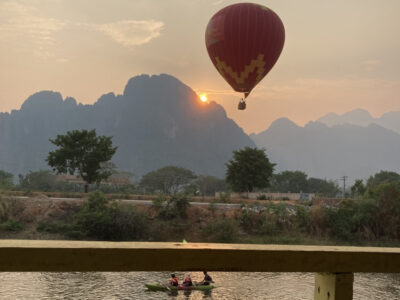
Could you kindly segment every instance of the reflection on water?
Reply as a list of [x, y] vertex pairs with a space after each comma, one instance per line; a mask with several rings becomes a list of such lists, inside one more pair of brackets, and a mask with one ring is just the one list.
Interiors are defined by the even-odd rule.
[[[216, 282], [217, 288], [208, 292], [195, 291], [149, 292], [144, 286], [144, 282], [165, 281], [169, 280], [169, 273], [163, 272], [131, 272], [127, 273], [0, 273], [0, 282], [1, 286], [0, 299], [108, 299], [191, 299], [195, 300], [202, 299], [243, 299], [247, 300], [254, 299], [295, 299], [313, 299], [314, 277], [312, 273], [240, 273], [214, 272], [210, 274]], [[400, 299], [400, 274], [355, 274], [354, 293], [354, 299]], [[196, 282], [201, 280], [202, 272], [195, 272], [191, 275]], [[181, 281], [185, 274], [177, 271], [177, 276]]]

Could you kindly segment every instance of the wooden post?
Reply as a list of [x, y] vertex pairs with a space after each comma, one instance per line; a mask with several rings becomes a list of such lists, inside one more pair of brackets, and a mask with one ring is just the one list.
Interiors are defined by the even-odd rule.
[[353, 285], [354, 277], [353, 273], [315, 273], [315, 281], [314, 300], [353, 300]]

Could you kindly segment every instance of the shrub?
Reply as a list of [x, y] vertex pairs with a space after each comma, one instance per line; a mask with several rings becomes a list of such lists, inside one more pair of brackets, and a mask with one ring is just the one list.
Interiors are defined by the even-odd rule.
[[70, 237], [80, 239], [89, 237], [101, 240], [133, 240], [145, 237], [147, 233], [147, 221], [144, 215], [134, 208], [127, 206], [121, 206], [114, 202], [109, 200], [100, 192], [89, 193], [88, 199], [78, 212], [72, 216], [69, 222], [40, 222], [36, 230], [54, 233], [63, 233]]
[[273, 236], [278, 234], [280, 231], [276, 223], [276, 217], [272, 215], [265, 215], [265, 216], [260, 227], [260, 232], [261, 234]]
[[120, 206], [115, 210], [114, 221], [113, 219], [114, 227], [114, 234], [112, 238], [114, 240], [135, 240], [143, 238], [147, 236], [148, 227], [147, 220], [143, 213], [139, 212], [135, 208], [131, 207], [124, 207]]
[[267, 196], [264, 194], [259, 195], [257, 196], [257, 200], [267, 200]]
[[230, 243], [236, 241], [239, 230], [237, 222], [235, 220], [224, 218], [212, 223], [207, 225], [204, 229], [204, 233], [209, 236], [210, 239], [215, 242], [226, 243]]
[[15, 232], [20, 231], [24, 228], [24, 224], [19, 221], [18, 221], [14, 219], [10, 219], [5, 222], [1, 224], [0, 225], [0, 229], [2, 230], [13, 231]]
[[159, 210], [166, 204], [167, 200], [166, 196], [163, 194], [159, 194], [157, 197], [152, 200], [152, 204], [155, 209]]
[[187, 217], [187, 209], [189, 208], [190, 204], [189, 200], [186, 196], [180, 195], [175, 195], [171, 197], [170, 201], [172, 204], [173, 209], [175, 209], [180, 217], [185, 218]]
[[309, 212], [306, 207], [300, 205], [296, 205], [298, 206], [295, 206], [295, 219], [296, 225], [298, 228], [307, 229], [309, 225]]
[[230, 192], [220, 192], [219, 195], [219, 200], [223, 203], [228, 202], [230, 199]]
[[156, 200], [156, 205], [158, 205], [158, 217], [164, 220], [171, 220], [177, 217], [186, 218], [187, 216], [187, 209], [189, 208], [190, 204], [189, 199], [184, 195], [173, 195], [167, 200]]
[[10, 212], [10, 208], [8, 203], [0, 196], [0, 221], [5, 221], [9, 218]]
[[355, 222], [354, 216], [357, 210], [355, 202], [351, 201], [344, 201], [336, 208], [326, 208], [326, 220], [329, 227], [329, 232], [331, 236], [342, 240], [349, 241], [353, 240], [357, 237], [353, 234], [357, 231], [357, 222]]
[[72, 224], [68, 224], [63, 222], [50, 222], [43, 221], [39, 222], [37, 227], [37, 231], [41, 232], [58, 233], [64, 233], [68, 234], [70, 232], [74, 230]]
[[214, 199], [213, 201], [209, 202], [209, 211], [210, 211], [212, 216], [215, 217], [216, 209], [216, 203]]
[[247, 207], [242, 207], [242, 213], [240, 217], [240, 225], [246, 232], [251, 233], [259, 233], [265, 217], [264, 214], [257, 213], [252, 211], [252, 210]]

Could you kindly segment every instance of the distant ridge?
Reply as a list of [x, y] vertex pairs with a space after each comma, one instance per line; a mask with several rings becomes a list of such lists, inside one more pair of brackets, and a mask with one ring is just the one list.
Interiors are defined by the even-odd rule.
[[278, 119], [266, 130], [258, 134], [252, 134], [251, 137], [258, 147], [265, 148], [270, 159], [276, 164], [277, 171], [290, 170], [300, 170], [306, 172], [309, 176], [336, 180], [345, 175], [349, 176], [350, 182], [356, 179], [365, 179], [377, 172], [384, 170], [390, 170], [400, 173], [400, 134], [375, 124], [371, 124], [367, 126], [360, 126], [348, 124], [328, 126], [320, 122], [309, 122], [306, 126], [302, 127], [296, 125], [288, 119]]
[[394, 131], [400, 134], [400, 111], [396, 111], [385, 113], [381, 117], [377, 118], [373, 118], [368, 111], [361, 109], [356, 109], [340, 115], [334, 113], [330, 113], [316, 120], [325, 124], [330, 127], [337, 125], [349, 124], [361, 126], [367, 126], [371, 124], [377, 124], [383, 127]]
[[49, 139], [73, 129], [96, 129], [98, 134], [111, 136], [118, 149], [113, 161], [120, 170], [129, 171], [139, 176], [166, 165], [175, 165], [188, 168], [200, 174], [207, 174], [223, 177], [225, 172], [225, 164], [231, 157], [232, 151], [247, 146], [255, 146], [251, 140], [236, 123], [227, 117], [224, 109], [214, 102], [205, 105], [199, 102], [195, 92], [176, 78], [166, 74], [152, 76], [142, 75], [131, 78], [128, 82], [122, 95], [111, 93], [103, 95], [92, 105], [77, 104], [76, 100], [72, 98], [63, 99], [60, 93], [49, 91], [39, 92], [29, 97], [23, 104], [20, 110], [0, 114], [0, 169], [17, 174], [23, 174], [31, 170], [49, 169], [44, 159], [52, 148]]

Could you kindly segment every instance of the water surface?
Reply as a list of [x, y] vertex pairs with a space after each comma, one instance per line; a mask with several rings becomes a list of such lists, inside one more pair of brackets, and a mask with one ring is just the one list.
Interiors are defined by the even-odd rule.
[[[144, 282], [165, 281], [169, 280], [169, 273], [162, 272], [99, 273], [0, 273], [0, 282], [1, 288], [0, 299], [111, 299], [211, 299], [241, 299], [245, 300], [260, 299], [298, 300], [313, 299], [314, 283], [314, 275], [310, 273], [279, 273], [211, 272], [210, 274], [216, 282], [217, 288], [210, 292], [192, 291], [164, 292], [149, 292], [144, 286]], [[355, 274], [354, 291], [354, 299], [364, 300], [369, 299], [400, 299], [400, 274]], [[202, 272], [192, 272], [192, 278], [199, 282], [202, 278]], [[181, 281], [185, 273], [176, 272]]]

